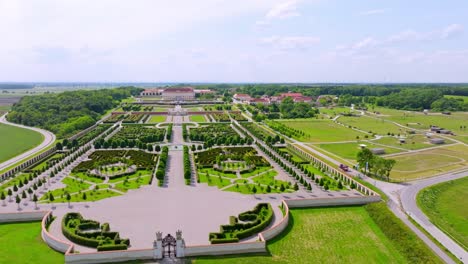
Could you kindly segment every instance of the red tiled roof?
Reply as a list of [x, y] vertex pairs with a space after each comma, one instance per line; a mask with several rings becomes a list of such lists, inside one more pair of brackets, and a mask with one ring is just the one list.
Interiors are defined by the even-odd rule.
[[279, 95], [282, 97], [298, 97], [302, 96], [302, 93], [283, 93]]
[[168, 88], [163, 91], [166, 92], [181, 93], [188, 92], [194, 92], [194, 89], [191, 87], [178, 87], [176, 88]]

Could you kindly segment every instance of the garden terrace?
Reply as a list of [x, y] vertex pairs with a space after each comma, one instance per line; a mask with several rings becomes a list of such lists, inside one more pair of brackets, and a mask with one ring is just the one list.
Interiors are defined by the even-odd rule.
[[230, 118], [228, 114], [226, 113], [214, 113], [210, 115], [218, 122], [230, 122]]
[[259, 203], [253, 210], [244, 212], [239, 214], [238, 217], [230, 217], [230, 225], [221, 225], [219, 233], [209, 233], [209, 239], [212, 244], [229, 243], [234, 243], [239, 242], [240, 239], [243, 239], [257, 234], [269, 226], [273, 219], [273, 210], [270, 204], [266, 203]]
[[258, 166], [268, 166], [270, 165], [263, 157], [258, 155], [257, 151], [251, 147], [222, 147], [217, 148], [213, 148], [205, 151], [195, 153], [195, 162], [199, 165], [203, 167], [212, 167], [214, 164], [223, 162], [228, 160], [233, 161], [241, 161]]
[[251, 122], [247, 122], [249, 123], [242, 123], [240, 124], [255, 136], [259, 138], [265, 138], [269, 136], [272, 138], [278, 136], [262, 128], [255, 123]]
[[96, 248], [99, 251], [122, 250], [126, 250], [130, 244], [129, 239], [121, 239], [118, 232], [111, 232], [108, 222], [101, 225], [98, 221], [83, 219], [80, 213], [67, 213], [62, 220], [62, 231], [63, 235], [73, 242], [84, 246]]
[[210, 147], [214, 145], [233, 145], [242, 144], [246, 142], [229, 124], [210, 124], [208, 125], [204, 125], [200, 127], [194, 128], [189, 128], [189, 137], [191, 141], [205, 142], [207, 147]]
[[89, 157], [90, 160], [83, 161], [79, 164], [73, 170], [73, 172], [87, 172], [98, 167], [106, 165], [114, 164], [120, 162], [125, 163], [129, 165], [136, 165], [138, 170], [147, 169], [151, 170], [155, 163], [156, 159], [156, 155], [148, 153], [142, 151], [128, 150], [102, 150], [93, 152]]
[[106, 124], [104, 125], [98, 125], [97, 127], [85, 134], [81, 137], [78, 140], [78, 145], [83, 145], [87, 143], [101, 134], [111, 127], [111, 125]]
[[247, 121], [247, 118], [246, 117], [241, 114], [243, 113], [231, 112], [230, 114], [231, 118], [232, 118], [237, 121]]
[[143, 119], [145, 115], [143, 114], [129, 114], [131, 115], [127, 115], [122, 121], [122, 123], [137, 123]]
[[124, 125], [117, 133], [108, 140], [110, 145], [112, 145], [112, 142], [116, 141], [118, 146], [122, 146], [122, 144], [129, 147], [133, 147], [132, 142], [153, 143], [160, 142], [164, 141], [164, 137], [166, 133], [166, 129], [155, 128], [142, 125]]
[[111, 116], [104, 121], [104, 123], [115, 123], [125, 118], [125, 115], [123, 114], [112, 114]]

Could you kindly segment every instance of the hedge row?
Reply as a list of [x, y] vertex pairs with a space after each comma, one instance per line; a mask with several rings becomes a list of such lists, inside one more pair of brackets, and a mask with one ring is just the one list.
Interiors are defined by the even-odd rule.
[[[233, 243], [237, 242], [241, 239], [249, 237], [254, 235], [260, 232], [266, 228], [271, 222], [273, 218], [273, 211], [271, 205], [268, 203], [259, 203], [253, 210], [245, 212], [239, 214], [238, 218], [230, 217], [230, 225], [222, 225], [220, 228], [220, 232], [216, 233], [209, 233], [209, 239], [212, 244], [227, 243]], [[239, 223], [238, 219], [239, 220], [243, 221], [243, 223]]]
[[169, 150], [167, 146], [164, 146], [161, 153], [159, 162], [158, 167], [156, 173], [156, 177], [158, 180], [159, 181], [159, 185], [162, 185], [163, 180], [164, 180], [166, 169], [166, 165], [168, 157], [168, 154]]
[[[63, 218], [61, 227], [63, 235], [74, 243], [85, 246], [96, 248], [100, 251], [111, 250], [126, 250], [130, 244], [129, 239], [121, 239], [118, 232], [111, 232], [110, 229], [109, 224], [105, 223], [102, 225], [96, 221], [83, 219], [80, 213], [67, 213]], [[99, 231], [91, 232], [85, 232], [86, 230], [100, 229]]]
[[190, 184], [190, 180], [192, 175], [191, 165], [188, 146], [184, 146], [183, 149], [184, 168], [184, 177], [187, 184]]

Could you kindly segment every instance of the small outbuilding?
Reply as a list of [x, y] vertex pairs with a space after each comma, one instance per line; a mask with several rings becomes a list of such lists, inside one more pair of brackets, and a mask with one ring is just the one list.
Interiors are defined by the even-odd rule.
[[430, 143], [435, 144], [444, 144], [445, 142], [445, 140], [441, 138], [432, 138], [431, 140], [430, 138]]
[[375, 148], [371, 149], [371, 152], [374, 154], [378, 155], [385, 154], [385, 149], [383, 148]]

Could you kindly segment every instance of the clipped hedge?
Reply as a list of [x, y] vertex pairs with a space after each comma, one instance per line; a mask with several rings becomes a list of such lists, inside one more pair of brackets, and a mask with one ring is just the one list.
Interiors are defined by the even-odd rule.
[[[104, 223], [103, 225], [96, 221], [83, 219], [80, 213], [71, 212], [73, 213], [68, 213], [63, 217], [61, 226], [63, 235], [74, 243], [85, 246], [96, 248], [100, 251], [113, 250], [123, 250], [127, 249], [131, 242], [127, 239], [121, 239], [118, 232], [112, 232], [108, 223]], [[94, 230], [96, 229], [100, 229], [93, 232], [85, 232], [88, 230]]]
[[[212, 244], [229, 243], [236, 243], [241, 239], [249, 237], [256, 234], [260, 232], [268, 226], [271, 222], [273, 218], [273, 211], [271, 205], [268, 203], [259, 203], [253, 210], [241, 213], [237, 218], [233, 216], [230, 217], [230, 225], [220, 225], [220, 232], [216, 233], [209, 233], [209, 239]], [[242, 221], [240, 224], [239, 220]]]

